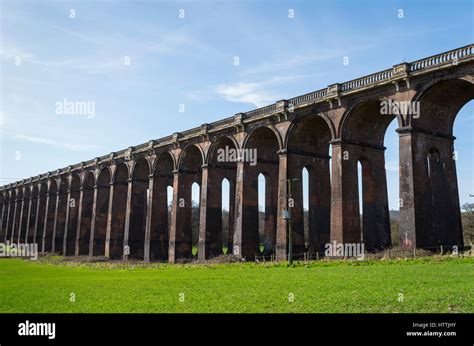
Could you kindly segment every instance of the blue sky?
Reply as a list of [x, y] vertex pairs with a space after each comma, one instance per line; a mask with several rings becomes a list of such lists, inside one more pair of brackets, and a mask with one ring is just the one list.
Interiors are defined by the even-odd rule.
[[[413, 60], [468, 44], [473, 42], [473, 1], [467, 1], [165, 1], [40, 1], [2, 0], [0, 5], [1, 39], [1, 107], [0, 130], [1, 160], [0, 185], [89, 159], [238, 113], [387, 68], [400, 62]], [[469, 193], [474, 193], [474, 135], [474, 105], [472, 101], [459, 112], [455, 126], [461, 204], [470, 200]], [[390, 209], [398, 209], [398, 141], [393, 121], [386, 135], [386, 154]], [[55, 103], [64, 99], [95, 102], [95, 117], [56, 115]], [[294, 9], [294, 18], [288, 18], [289, 9]], [[349, 57], [349, 65], [342, 64], [344, 56]], [[239, 66], [234, 65], [235, 56], [239, 58]], [[180, 9], [184, 9], [184, 18], [180, 18]], [[403, 18], [399, 18], [399, 9], [403, 9]]]

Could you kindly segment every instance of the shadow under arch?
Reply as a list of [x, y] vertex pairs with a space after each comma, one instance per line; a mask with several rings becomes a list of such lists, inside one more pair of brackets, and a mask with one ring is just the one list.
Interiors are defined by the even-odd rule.
[[[244, 143], [244, 148], [247, 152], [247, 159], [243, 159], [243, 176], [241, 205], [241, 218], [235, 220], [241, 222], [241, 226], [236, 222], [236, 230], [241, 227], [241, 237], [240, 252], [241, 256], [249, 260], [253, 260], [257, 256], [262, 256], [269, 257], [275, 254], [276, 250], [276, 234], [278, 191], [279, 157], [278, 153], [282, 147], [282, 141], [277, 131], [274, 128], [262, 126], [255, 129], [249, 134]], [[258, 177], [261, 173], [265, 175], [265, 199], [266, 203], [265, 210], [265, 246], [263, 252], [260, 250], [259, 241], [259, 229], [258, 190]]]
[[66, 218], [67, 222], [65, 226], [65, 241], [64, 243], [65, 247], [63, 251], [64, 256], [74, 255], [75, 253], [76, 246], [77, 230], [80, 200], [80, 195], [81, 183], [79, 175], [75, 173], [72, 173], [69, 178], [69, 199], [67, 209], [67, 216]]
[[[202, 150], [198, 145], [191, 144], [186, 147], [182, 151], [178, 161], [178, 179], [175, 183], [173, 189], [174, 198], [173, 202], [170, 233], [169, 259], [172, 263], [178, 260], [188, 260], [193, 257], [192, 248], [193, 244], [192, 213], [192, 186], [194, 182], [201, 187], [201, 183], [203, 170], [204, 156]], [[202, 222], [201, 212], [198, 225]]]
[[111, 174], [110, 167], [104, 167], [99, 171], [97, 179], [96, 188], [97, 197], [95, 209], [95, 220], [93, 220], [92, 247], [92, 256], [105, 256], [105, 247], [107, 231], [107, 223], [110, 204]]
[[455, 155], [453, 129], [456, 118], [461, 108], [474, 98], [474, 83], [466, 79], [458, 78], [456, 79], [445, 79], [433, 82], [415, 95], [412, 101], [419, 103], [420, 109], [419, 117], [410, 117], [410, 126], [400, 131], [400, 195], [403, 205], [400, 209], [400, 236], [406, 245], [421, 248], [437, 250], [441, 245], [446, 248], [457, 247], [462, 249], [463, 245], [462, 229]]
[[[295, 258], [303, 258], [306, 251], [309, 258], [313, 258], [324, 253], [325, 244], [329, 243], [330, 233], [330, 215], [331, 193], [330, 170], [330, 143], [335, 133], [327, 119], [322, 114], [305, 116], [297, 120], [292, 126], [289, 133], [287, 146], [288, 158], [288, 177], [291, 181], [292, 189], [291, 193], [293, 205], [292, 209], [293, 231], [293, 253]], [[303, 184], [303, 171], [306, 167], [308, 175], [308, 239], [305, 239], [304, 229]]]
[[149, 182], [149, 176], [151, 173], [149, 161], [145, 158], [137, 158], [132, 169], [132, 187], [130, 211], [130, 221], [128, 239], [128, 245], [130, 248], [130, 258], [140, 259], [144, 260], [146, 223], [146, 219], [148, 206]]
[[95, 174], [91, 171], [87, 171], [83, 177], [82, 188], [82, 201], [80, 216], [80, 223], [78, 227], [77, 242], [77, 255], [88, 255], [90, 251], [89, 251], [91, 232], [92, 217], [93, 207], [94, 189], [95, 183]]
[[152, 199], [152, 214], [150, 238], [150, 260], [165, 261], [168, 259], [169, 244], [169, 211], [168, 200], [171, 198], [168, 195], [168, 187], [173, 187], [175, 163], [173, 156], [168, 152], [161, 152], [155, 161], [154, 166], [153, 194]]
[[[383, 104], [389, 100], [376, 98], [357, 103], [344, 114], [339, 129], [340, 138], [337, 145], [333, 144], [333, 156], [338, 159], [333, 161], [333, 172], [343, 172], [340, 176], [333, 173], [333, 191], [340, 191], [339, 200], [333, 195], [331, 215], [333, 222], [336, 223], [341, 214], [344, 214], [342, 228], [344, 242], [355, 243], [361, 242], [363, 232], [365, 249], [371, 251], [383, 249], [391, 246], [391, 237], [386, 170], [385, 165], [385, 153], [384, 140], [387, 129], [392, 121], [397, 118], [400, 125], [403, 117], [394, 115], [391, 106]], [[362, 211], [359, 207], [358, 169], [359, 161], [362, 166]], [[361, 226], [360, 211], [363, 215]], [[384, 107], [389, 108], [384, 112]]]
[[53, 236], [53, 231], [55, 219], [56, 200], [57, 196], [58, 187], [55, 179], [51, 178], [47, 181], [48, 189], [46, 200], [44, 222], [44, 227], [42, 235], [43, 237], [41, 249], [42, 252], [49, 252], [52, 250]]
[[125, 163], [120, 163], [116, 168], [113, 177], [113, 185], [110, 185], [113, 189], [111, 226], [106, 241], [105, 256], [106, 256], [112, 259], [123, 259], [123, 252], [125, 229], [125, 223], [127, 203], [127, 197], [129, 173], [129, 166]]
[[227, 241], [225, 245], [227, 248], [227, 253], [232, 253], [233, 249], [234, 223], [235, 187], [237, 167], [237, 161], [240, 154], [237, 144], [233, 139], [227, 136], [223, 136], [215, 139], [210, 148], [208, 153], [207, 190], [205, 191], [207, 204], [202, 216], [204, 219], [205, 224], [199, 236], [199, 259], [206, 259], [223, 254], [223, 213], [222, 202], [223, 194], [222, 185], [225, 178], [229, 184], [229, 211]]

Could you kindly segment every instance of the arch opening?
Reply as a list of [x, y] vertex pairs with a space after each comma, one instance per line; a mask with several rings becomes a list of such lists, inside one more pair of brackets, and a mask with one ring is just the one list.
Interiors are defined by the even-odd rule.
[[166, 261], [168, 258], [169, 242], [169, 226], [171, 223], [171, 211], [173, 200], [173, 180], [174, 162], [172, 157], [168, 152], [164, 152], [157, 156], [155, 163], [153, 186], [151, 232], [150, 237], [150, 260], [161, 261]]
[[77, 244], [78, 251], [77, 252], [78, 255], [88, 255], [90, 250], [89, 245], [90, 247], [91, 226], [92, 222], [92, 215], [94, 192], [95, 178], [94, 173], [90, 171], [85, 174], [82, 187], [82, 197], [81, 216]]
[[[30, 215], [28, 227], [26, 231], [27, 232], [26, 237], [26, 242], [30, 243], [34, 243], [34, 232], [36, 224], [37, 207], [39, 199], [38, 192], [38, 188], [37, 184], [34, 184], [32, 189], [31, 196], [32, 196], [31, 205]], [[60, 229], [63, 234], [64, 229], [64, 227]], [[62, 248], [62, 244], [61, 242], [61, 246]]]
[[105, 256], [105, 249], [107, 225], [108, 214], [109, 212], [111, 177], [109, 168], [105, 167], [99, 173], [97, 181], [97, 196], [94, 226], [92, 250], [93, 256]]
[[192, 244], [192, 254], [193, 258], [197, 258], [199, 249], [198, 250], [199, 232], [200, 224], [199, 226], [200, 214], [200, 199], [201, 191], [199, 183], [194, 182], [191, 187], [191, 201], [192, 219], [191, 217], [192, 223], [192, 234], [191, 238]]
[[231, 138], [224, 136], [216, 139], [213, 143], [209, 151], [208, 160], [207, 181], [207, 190], [202, 192], [206, 193], [205, 220], [205, 227], [206, 231], [200, 234], [201, 252], [200, 259], [205, 259], [225, 254], [233, 254], [234, 220], [235, 190], [235, 185], [238, 155], [239, 155], [236, 145]]
[[[67, 178], [64, 174], [58, 178], [59, 184], [59, 188], [57, 196], [57, 217], [55, 229], [53, 229], [53, 247], [52, 251], [59, 254], [63, 253], [64, 236], [64, 232], [66, 219], [66, 210], [68, 206], [67, 197], [68, 183]], [[32, 213], [34, 209], [32, 202]]]
[[230, 254], [233, 252], [229, 251], [230, 233], [230, 227], [231, 221], [230, 214], [231, 206], [230, 202], [231, 188], [229, 180], [227, 178], [223, 178], [221, 184], [221, 192], [222, 204], [221, 208], [222, 212], [222, 230], [221, 228], [222, 236], [222, 254]]
[[304, 116], [297, 120], [291, 129], [288, 142], [288, 175], [291, 180], [291, 187], [292, 205], [288, 204], [291, 209], [293, 254], [293, 258], [316, 258], [323, 255], [325, 250], [325, 244], [329, 243], [330, 228], [331, 194], [331, 168], [330, 143], [333, 137], [333, 132], [323, 114]]
[[[414, 97], [414, 102], [419, 103], [420, 113], [418, 117], [412, 116], [407, 120], [414, 130], [410, 134], [400, 138], [400, 166], [405, 161], [413, 160], [411, 171], [405, 168], [401, 171], [400, 198], [408, 205], [413, 204], [417, 206], [413, 211], [406, 207], [401, 207], [400, 238], [405, 238], [407, 245], [438, 251], [442, 245], [445, 249], [455, 247], [460, 248], [464, 246], [457, 165], [464, 166], [461, 160], [457, 160], [457, 153], [455, 149], [453, 133], [454, 127], [459, 114], [464, 113], [462, 109], [474, 99], [474, 84], [466, 79], [452, 79], [435, 82]], [[472, 137], [470, 133], [459, 130], [463, 137]], [[407, 181], [412, 183], [413, 188], [408, 185]]]
[[342, 165], [346, 167], [347, 177], [343, 187], [345, 204], [352, 206], [345, 211], [347, 218], [355, 221], [347, 224], [346, 239], [350, 239], [350, 242], [362, 243], [366, 251], [377, 251], [391, 246], [391, 233], [386, 170], [384, 141], [386, 136], [387, 130], [396, 117], [391, 110], [385, 111], [384, 105], [387, 100], [373, 99], [356, 104], [343, 118], [341, 128], [341, 135], [344, 142], [342, 146]]
[[45, 220], [46, 199], [47, 187], [46, 182], [42, 181], [39, 186], [38, 204], [39, 204], [37, 211], [37, 221], [35, 225], [34, 234], [34, 242], [38, 244], [38, 251], [40, 251], [42, 244], [43, 233]]
[[6, 231], [4, 225], [6, 218], [6, 213], [8, 208], [7, 204], [6, 193], [2, 192], [0, 195], [0, 241], [5, 241], [5, 235]]
[[150, 169], [147, 159], [141, 158], [136, 161], [133, 171], [132, 180], [131, 209], [130, 210], [130, 220], [128, 240], [128, 245], [130, 249], [130, 258], [140, 259], [144, 260], [144, 250], [146, 226], [146, 220], [148, 205], [148, 197], [150, 193], [149, 188], [149, 181]]
[[77, 231], [78, 219], [80, 200], [80, 190], [81, 186], [80, 177], [76, 174], [72, 174], [70, 179], [70, 197], [68, 203], [68, 218], [66, 238], [66, 247], [64, 255], [66, 256], [75, 254]]
[[[18, 243], [21, 243], [26, 242], [26, 235], [28, 212], [29, 203], [30, 195], [30, 191], [29, 187], [25, 187], [22, 205], [22, 210], [20, 215], [21, 219], [20, 224], [18, 238]], [[0, 214], [1, 216], [1, 212], [0, 210]]]
[[[249, 136], [245, 144], [246, 156], [243, 163], [244, 167], [243, 183], [242, 234], [241, 255], [249, 260], [262, 255], [266, 258], [270, 258], [275, 254], [276, 246], [276, 225], [277, 203], [279, 160], [278, 152], [280, 149], [280, 143], [275, 133], [269, 127], [261, 127], [254, 130]], [[265, 206], [264, 229], [262, 237], [260, 237], [259, 230], [259, 176], [261, 173], [265, 178], [265, 195], [264, 199]], [[263, 249], [259, 248], [262, 240]]]
[[[193, 245], [197, 244], [193, 235], [193, 210], [193, 183], [200, 184], [202, 179], [202, 172], [203, 158], [201, 150], [195, 145], [190, 145], [183, 150], [179, 163], [179, 183], [177, 187], [177, 191], [174, 191], [175, 195], [177, 194], [177, 200], [172, 203], [176, 203], [176, 220], [172, 220], [175, 224], [176, 229], [174, 237], [175, 237], [173, 244], [174, 260], [189, 260], [193, 258]], [[202, 221], [199, 211], [194, 210], [195, 218], [199, 219], [196, 224], [200, 225]], [[194, 197], [195, 199], [199, 200], [199, 195]]]
[[19, 189], [16, 198], [14, 212], [14, 218], [13, 223], [14, 221], [12, 232], [12, 242], [16, 242], [20, 233], [20, 232], [21, 210], [23, 197], [23, 193], [22, 189]]
[[53, 231], [55, 219], [55, 212], [57, 193], [56, 195], [57, 189], [57, 185], [55, 180], [51, 179], [49, 182], [49, 187], [47, 193], [49, 197], [47, 197], [47, 202], [45, 208], [45, 213], [46, 213], [45, 217], [43, 234], [42, 247], [42, 252], [50, 252], [52, 249], [53, 235]]
[[119, 259], [123, 258], [123, 253], [125, 225], [125, 219], [127, 199], [128, 181], [129, 174], [128, 167], [125, 163], [120, 163], [116, 169], [113, 184], [112, 215], [110, 233], [110, 238], [108, 242], [106, 240], [106, 255], [112, 259]]

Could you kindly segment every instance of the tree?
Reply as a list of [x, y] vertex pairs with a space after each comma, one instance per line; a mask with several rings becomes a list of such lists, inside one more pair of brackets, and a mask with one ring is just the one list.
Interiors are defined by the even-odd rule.
[[462, 210], [465, 210], [461, 214], [464, 238], [465, 245], [469, 245], [473, 242], [474, 236], [474, 204], [472, 203], [466, 203], [462, 205]]

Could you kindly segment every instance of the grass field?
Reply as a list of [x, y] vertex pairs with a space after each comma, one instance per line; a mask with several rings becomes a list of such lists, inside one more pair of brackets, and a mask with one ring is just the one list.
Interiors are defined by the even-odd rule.
[[[173, 265], [157, 264], [146, 267], [115, 263], [77, 264], [63, 262], [53, 263], [15, 259], [0, 259], [0, 312], [199, 312], [209, 313], [218, 312], [431, 312], [474, 312], [474, 258], [446, 258], [433, 257], [412, 260], [346, 262], [342, 261], [298, 263], [291, 267], [284, 263], [265, 264], [261, 263], [196, 265]], [[72, 293], [76, 300], [71, 302]]]

